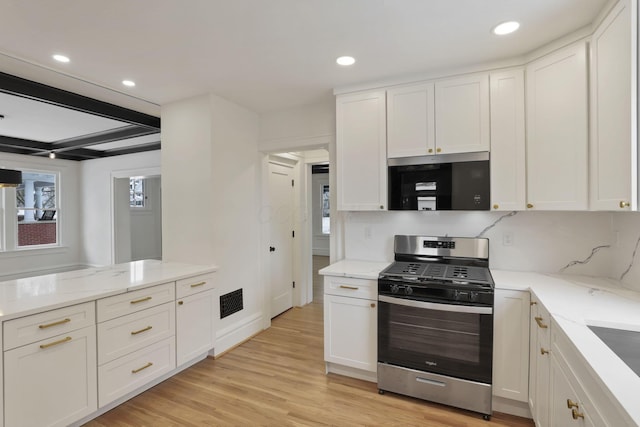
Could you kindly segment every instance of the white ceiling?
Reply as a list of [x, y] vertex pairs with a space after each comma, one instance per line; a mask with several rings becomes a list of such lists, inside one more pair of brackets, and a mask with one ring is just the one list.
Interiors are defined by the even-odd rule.
[[[540, 46], [589, 24], [608, 0], [184, 0], [0, 0], [0, 52], [91, 82], [135, 96], [160, 105], [198, 94], [213, 92], [257, 112], [280, 110], [331, 98], [332, 88], [508, 58], [527, 53]], [[523, 25], [517, 33], [500, 39], [489, 32], [493, 26], [505, 20], [518, 20]], [[354, 55], [358, 61], [350, 69], [335, 65], [335, 58], [342, 55]], [[51, 59], [52, 53], [64, 53], [72, 59], [70, 64], [59, 64]], [[136, 88], [126, 89], [119, 83], [125, 78], [137, 81]]]

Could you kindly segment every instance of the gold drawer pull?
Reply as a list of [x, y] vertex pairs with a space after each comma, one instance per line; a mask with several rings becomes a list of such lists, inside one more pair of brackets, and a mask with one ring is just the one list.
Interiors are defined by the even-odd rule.
[[370, 304], [371, 308], [375, 308], [376, 306], [376, 304], [374, 303], [372, 303]]
[[39, 345], [41, 349], [45, 349], [61, 344], [71, 341], [73, 339], [72, 338], [68, 336], [63, 339], [53, 342], [46, 344]]
[[621, 209], [622, 208], [628, 207], [630, 206], [630, 202], [620, 201], [619, 205]]
[[71, 322], [71, 319], [67, 318], [65, 318], [65, 319], [47, 324], [42, 325], [38, 325], [40, 329], [44, 329], [55, 326]]
[[178, 304], [178, 305], [182, 305], [185, 303], [183, 301], [179, 301]]
[[576, 408], [576, 409], [579, 408], [579, 404], [575, 402], [574, 403], [571, 399], [567, 399], [567, 406], [569, 409]]
[[199, 287], [205, 285], [206, 283], [206, 281], [202, 281], [204, 282], [200, 282], [195, 284], [191, 284], [190, 287], [193, 288]]
[[544, 350], [546, 349], [542, 348], [540, 350], [541, 355], [544, 355], [549, 353], [549, 350]]
[[152, 366], [153, 366], [153, 364], [152, 362], [148, 362], [147, 364], [137, 369], [132, 370], [131, 373], [134, 374], [135, 374], [148, 368]]
[[536, 321], [539, 327], [544, 329], [548, 328], [548, 325], [547, 325], [542, 322], [543, 318], [539, 316], [538, 316], [534, 318]]
[[360, 288], [351, 286], [344, 285], [340, 285], [341, 290], [342, 289], [357, 290]]
[[151, 300], [153, 298], [150, 296], [149, 296], [136, 300], [130, 301], [131, 304], [136, 304], [147, 301]]
[[141, 333], [144, 332], [148, 331], [152, 329], [152, 326], [147, 326], [147, 327], [137, 331], [133, 331], [132, 330], [131, 335], [136, 335]]
[[538, 303], [535, 301], [531, 301], [530, 304], [530, 306], [536, 305]]
[[580, 418], [584, 419], [584, 414], [579, 412], [575, 409], [572, 409], [572, 417], [574, 420], [578, 420]]

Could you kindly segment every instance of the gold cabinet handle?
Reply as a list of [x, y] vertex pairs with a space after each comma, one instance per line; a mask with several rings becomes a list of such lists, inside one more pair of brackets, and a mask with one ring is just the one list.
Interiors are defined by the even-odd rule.
[[620, 201], [619, 205], [621, 209], [622, 208], [628, 207], [630, 206], [630, 202]]
[[380, 205], [380, 209], [384, 209], [384, 205]]
[[191, 284], [190, 287], [193, 288], [199, 287], [205, 285], [206, 283], [206, 281], [202, 281], [204, 282], [200, 282], [195, 284]]
[[65, 318], [65, 319], [47, 324], [39, 325], [40, 330], [41, 329], [44, 329], [55, 326], [68, 323], [72, 321], [71, 320], [70, 318]]
[[530, 209], [534, 207], [534, 205], [530, 203], [529, 203], [525, 206], [529, 209]]
[[579, 404], [575, 402], [574, 403], [571, 399], [567, 399], [567, 405], [568, 409], [577, 408], [575, 409], [579, 408]]
[[184, 303], [184, 301], [178, 301], [178, 305], [183, 305]]
[[152, 329], [152, 326], [148, 326], [140, 330], [136, 331], [132, 331], [131, 334], [131, 335], [135, 335], [148, 331]]
[[493, 209], [499, 209], [499, 205], [498, 204], [494, 204], [493, 207]]
[[428, 151], [428, 153], [433, 153], [433, 149], [429, 148]]
[[538, 303], [535, 301], [531, 301], [530, 304], [530, 306], [536, 305]]
[[540, 351], [541, 355], [549, 354], [549, 350], [545, 350], [545, 349], [541, 347]]
[[574, 420], [578, 420], [580, 418], [584, 419], [584, 414], [579, 412], [575, 409], [572, 409], [572, 417]]
[[535, 319], [539, 327], [544, 329], [548, 328], [548, 325], [547, 325], [542, 322], [543, 320], [543, 318], [539, 316], [537, 316], [533, 319]]
[[344, 285], [340, 285], [341, 290], [342, 289], [357, 290], [360, 288], [351, 286]]
[[64, 338], [63, 339], [46, 344], [43, 344], [39, 346], [41, 349], [45, 349], [58, 345], [71, 341], [73, 339], [72, 338], [68, 336]]
[[148, 362], [147, 364], [137, 369], [134, 369], [130, 372], [133, 374], [135, 374], [148, 368], [152, 366], [153, 366], [153, 364], [152, 362]]
[[438, 153], [439, 153], [443, 150], [441, 148], [437, 148], [436, 151]]
[[149, 296], [136, 300], [130, 301], [131, 304], [136, 304], [151, 300], [153, 298], [150, 296]]
[[375, 308], [376, 306], [376, 304], [374, 303], [372, 303], [370, 304], [371, 308]]

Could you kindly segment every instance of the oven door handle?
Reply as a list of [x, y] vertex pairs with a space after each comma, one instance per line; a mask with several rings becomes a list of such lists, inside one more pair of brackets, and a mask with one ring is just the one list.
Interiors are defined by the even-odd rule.
[[446, 304], [426, 302], [416, 300], [397, 298], [382, 295], [377, 298], [381, 302], [385, 302], [390, 304], [394, 304], [412, 307], [443, 311], [454, 312], [480, 314], [487, 314], [491, 315], [493, 312], [493, 307], [466, 306], [464, 305]]

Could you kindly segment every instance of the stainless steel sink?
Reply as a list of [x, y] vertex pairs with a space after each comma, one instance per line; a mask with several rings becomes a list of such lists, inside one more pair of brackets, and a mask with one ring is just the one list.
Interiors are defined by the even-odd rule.
[[640, 332], [627, 330], [587, 325], [621, 360], [622, 360], [640, 377]]

